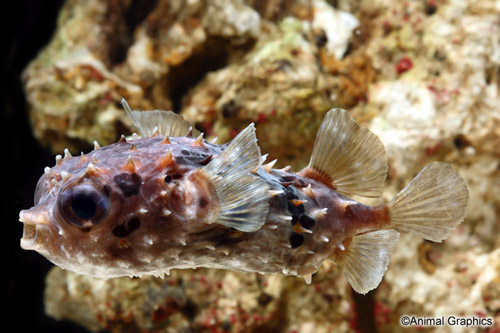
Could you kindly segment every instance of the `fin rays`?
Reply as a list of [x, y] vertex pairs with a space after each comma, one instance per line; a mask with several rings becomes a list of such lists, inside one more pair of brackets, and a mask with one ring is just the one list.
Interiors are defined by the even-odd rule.
[[387, 158], [384, 147], [378, 138], [366, 128], [360, 127], [348, 112], [342, 109], [332, 109], [326, 115], [321, 125], [317, 135], [309, 167], [328, 177], [334, 187], [340, 192], [348, 195], [353, 194], [366, 197], [379, 197], [382, 192], [387, 172]]
[[193, 128], [192, 125], [181, 116], [171, 111], [162, 111], [158, 110], [150, 111], [132, 111], [125, 99], [122, 98], [121, 102], [123, 107], [143, 137], [147, 137], [152, 136], [155, 132], [155, 128], [157, 129], [157, 133], [163, 136], [168, 136], [177, 137], [184, 136], [192, 130], [192, 135], [197, 136], [201, 133]]
[[439, 162], [435, 162], [428, 165], [388, 204], [390, 213], [391, 225], [395, 230], [409, 232], [429, 240], [439, 242], [448, 237], [457, 225], [462, 222], [466, 214], [468, 203], [468, 191], [464, 181], [458, 175], [449, 164]]
[[381, 230], [355, 236], [353, 238], [346, 253], [339, 259], [339, 264], [347, 279], [354, 290], [359, 293], [364, 294], [378, 286], [383, 277], [389, 263], [391, 255], [399, 238], [399, 232], [392, 230]]
[[235, 138], [224, 151], [202, 169], [207, 172], [213, 183], [219, 202], [219, 213], [216, 223], [242, 231], [249, 232], [258, 230], [265, 222], [269, 206], [268, 200], [270, 195], [268, 191], [268, 186], [265, 181], [252, 175], [251, 171], [260, 165], [261, 156], [255, 135], [255, 126], [251, 124]]

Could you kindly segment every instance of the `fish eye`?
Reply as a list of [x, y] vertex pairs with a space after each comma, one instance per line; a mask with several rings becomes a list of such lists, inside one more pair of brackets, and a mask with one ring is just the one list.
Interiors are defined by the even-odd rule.
[[67, 188], [62, 191], [59, 198], [59, 208], [65, 220], [78, 227], [86, 228], [100, 223], [106, 215], [109, 209], [109, 200], [106, 194], [95, 185], [88, 183], [82, 183]]

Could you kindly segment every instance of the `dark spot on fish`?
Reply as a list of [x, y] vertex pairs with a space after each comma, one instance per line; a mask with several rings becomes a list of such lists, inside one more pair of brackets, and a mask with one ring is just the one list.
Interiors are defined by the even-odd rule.
[[140, 226], [140, 220], [137, 218], [132, 218], [132, 219], [128, 221], [123, 224], [121, 224], [112, 229], [112, 233], [116, 236], [121, 238], [129, 236], [133, 231], [137, 230]]
[[168, 175], [164, 178], [165, 183], [170, 183], [172, 180], [172, 176]]
[[295, 192], [294, 188], [292, 187], [284, 187], [283, 189], [285, 190], [286, 194], [288, 200], [298, 199], [298, 195]]
[[302, 215], [300, 218], [300, 222], [303, 227], [307, 229], [311, 229], [314, 225], [315, 224], [315, 220], [307, 215]]
[[292, 225], [295, 225], [299, 220], [299, 216], [297, 215], [292, 215], [292, 219], [291, 221]]
[[142, 183], [142, 178], [136, 173], [124, 173], [117, 175], [113, 178], [115, 183], [122, 191], [126, 198], [128, 197], [139, 194]]
[[297, 208], [293, 203], [289, 201], [288, 203], [287, 201], [287, 208], [289, 212], [293, 214], [297, 214], [298, 213]]
[[304, 213], [305, 211], [304, 205], [302, 204], [296, 206], [295, 204], [289, 201], [287, 204], [288, 211], [293, 215], [299, 215]]
[[191, 165], [190, 160], [189, 160], [181, 156], [179, 156], [175, 158], [176, 163], [184, 165], [189, 165], [190, 163]]
[[304, 187], [307, 185], [305, 181], [301, 178], [294, 175], [289, 175], [281, 177], [281, 179], [282, 185], [287, 186], [291, 185], [289, 184], [293, 184], [296, 186], [300, 187]]
[[301, 215], [302, 214], [306, 211], [305, 210], [304, 205], [302, 204], [299, 205], [295, 207], [299, 208], [298, 209]]
[[295, 176], [284, 176], [280, 178], [282, 179], [281, 180], [284, 182], [294, 182], [296, 178]]
[[200, 151], [183, 149], [184, 150], [181, 150], [182, 155], [174, 157], [177, 164], [186, 165], [190, 165], [194, 166], [205, 165], [211, 160], [211, 155], [208, 154]]
[[198, 203], [201, 208], [202, 208], [206, 207], [208, 203], [208, 199], [206, 197], [202, 197], [199, 199], [199, 203]]
[[296, 181], [296, 185], [302, 187], [306, 187], [307, 185], [307, 183], [301, 178], [297, 178]]
[[293, 232], [290, 236], [289, 240], [293, 249], [294, 248], [301, 246], [304, 242], [304, 236], [300, 234], [294, 233]]
[[128, 235], [127, 230], [125, 226], [125, 225], [122, 224], [112, 229], [113, 236], [114, 235], [118, 237], [126, 237], [124, 236]]

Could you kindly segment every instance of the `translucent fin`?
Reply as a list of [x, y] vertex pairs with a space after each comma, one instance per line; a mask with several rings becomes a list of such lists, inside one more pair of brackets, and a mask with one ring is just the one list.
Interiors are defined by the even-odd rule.
[[250, 171], [260, 166], [260, 150], [257, 144], [254, 124], [250, 125], [236, 136], [226, 149], [203, 168], [209, 175], [215, 188], [219, 202], [219, 214], [216, 223], [245, 232], [250, 232], [258, 230], [264, 224], [269, 207], [269, 188], [265, 181], [252, 175]]
[[399, 232], [392, 230], [380, 230], [356, 236], [353, 238], [346, 253], [341, 256], [338, 262], [348, 281], [354, 290], [361, 294], [365, 294], [369, 291], [376, 288], [382, 280], [390, 260], [391, 255], [399, 238]]
[[440, 162], [433, 162], [424, 168], [392, 201], [388, 205], [392, 227], [401, 232], [408, 232], [438, 243], [447, 238], [457, 225], [462, 222], [466, 214], [469, 195], [465, 182], [453, 169], [450, 165]]
[[143, 137], [151, 137], [156, 127], [159, 135], [177, 137], [184, 136], [192, 129], [192, 136], [198, 136], [200, 132], [192, 128], [191, 124], [181, 116], [171, 111], [162, 111], [158, 110], [150, 111], [133, 111], [123, 97], [121, 103], [123, 107]]
[[[327, 177], [331, 184], [337, 191], [347, 195], [353, 194], [365, 197], [380, 197], [382, 192], [388, 168], [387, 163], [387, 156], [383, 145], [376, 135], [366, 128], [360, 127], [349, 113], [342, 109], [337, 108], [329, 111], [326, 115], [317, 134], [310, 162], [308, 167]], [[307, 177], [307, 167], [304, 172]]]

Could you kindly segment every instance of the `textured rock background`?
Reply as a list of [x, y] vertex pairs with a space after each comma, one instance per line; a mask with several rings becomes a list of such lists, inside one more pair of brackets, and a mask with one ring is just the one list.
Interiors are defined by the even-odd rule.
[[468, 219], [441, 245], [402, 235], [380, 288], [364, 297], [353, 296], [343, 277], [327, 263], [313, 278], [312, 286], [292, 278], [203, 270], [176, 272], [165, 279], [97, 281], [54, 269], [47, 278], [46, 311], [50, 316], [74, 320], [91, 330], [115, 327], [122, 329], [190, 329], [211, 331], [272, 330], [310, 332], [380, 329], [402, 331], [398, 318], [404, 314], [420, 316], [483, 316], [496, 318], [490, 332], [500, 331], [500, 78], [500, 2], [491, 0], [353, 1], [197, 1], [69, 1], [63, 6], [53, 39], [25, 70], [23, 79], [33, 131], [38, 140], [58, 154], [67, 146], [74, 153], [88, 149], [94, 139], [105, 145], [134, 130], [117, 102], [123, 95], [135, 109], [174, 109], [220, 142], [233, 138], [248, 122], [255, 121], [261, 149], [282, 166], [289, 164], [296, 169], [307, 164], [317, 128], [328, 108], [344, 107], [382, 139], [390, 158], [390, 171], [384, 199], [389, 200], [425, 165], [438, 159], [452, 164], [467, 182], [471, 196]]

